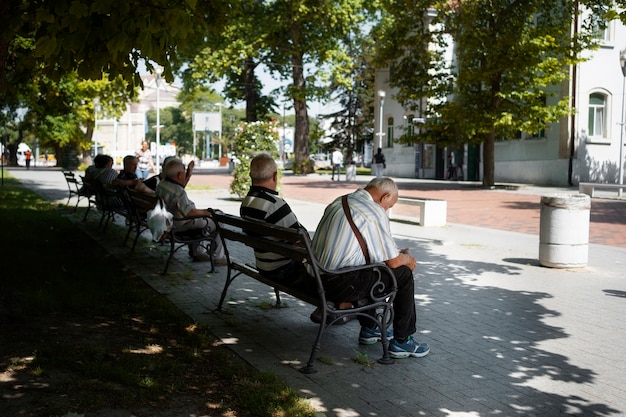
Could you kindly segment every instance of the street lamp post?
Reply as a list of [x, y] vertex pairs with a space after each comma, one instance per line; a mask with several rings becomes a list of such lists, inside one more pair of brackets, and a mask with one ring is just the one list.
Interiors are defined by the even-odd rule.
[[155, 152], [156, 160], [155, 168], [156, 170], [156, 174], [159, 174], [161, 165], [159, 157], [160, 139], [160, 81], [163, 68], [157, 65], [154, 70], [155, 72], [156, 94], [156, 148]]
[[92, 135], [92, 138], [94, 142], [94, 149], [93, 156], [99, 155], [98, 154], [98, 143], [96, 133], [98, 125], [97, 126], [98, 117], [98, 113], [100, 110], [100, 101], [98, 97], [93, 98], [94, 108], [94, 131]]
[[223, 153], [222, 146], [222, 110], [223, 104], [221, 103], [216, 103], [216, 104], [219, 108], [219, 122], [220, 120], [219, 127], [219, 134], [218, 139], [219, 137], [218, 148], [218, 162], [221, 158]]
[[[624, 95], [626, 92], [626, 50], [624, 50], [619, 52], [619, 64], [622, 69], [622, 76], [623, 74], [622, 83], [622, 122], [620, 125], [619, 154], [619, 181], [620, 185], [624, 184]], [[620, 187], [619, 192], [619, 196], [622, 197], [622, 190]]]
[[281, 159], [283, 162], [283, 167], [287, 160], [285, 147], [286, 141], [286, 104], [287, 103], [283, 102], [283, 118], [282, 122], [283, 126], [282, 125], [283, 131], [282, 139], [281, 154]]
[[378, 132], [379, 139], [378, 143], [379, 141], [378, 147], [382, 149], [382, 142], [384, 134], [383, 131], [383, 112], [384, 100], [386, 93], [383, 89], [378, 91], [379, 103], [379, 134]]

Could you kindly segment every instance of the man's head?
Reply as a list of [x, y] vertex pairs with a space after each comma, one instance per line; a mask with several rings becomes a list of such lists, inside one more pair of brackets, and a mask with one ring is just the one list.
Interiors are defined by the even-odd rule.
[[180, 159], [176, 158], [172, 158], [167, 164], [164, 168], [166, 177], [182, 184], [184, 184], [185, 174], [185, 167], [183, 163]]
[[123, 170], [126, 172], [131, 173], [135, 173], [137, 169], [138, 162], [138, 158], [133, 155], [128, 155], [124, 157], [123, 162]]
[[385, 210], [392, 208], [396, 203], [398, 199], [398, 188], [396, 183], [390, 178], [386, 177], [374, 178], [366, 185], [365, 190], [369, 192], [375, 202], [381, 206]]
[[261, 153], [253, 158], [250, 164], [250, 175], [253, 185], [263, 186], [275, 190], [277, 183], [277, 167], [273, 158], [269, 155], [265, 153]]
[[111, 156], [103, 154], [99, 154], [95, 156], [93, 161], [96, 168], [111, 168], [113, 165], [113, 159]]
[[162, 173], [166, 173], [167, 171], [167, 165], [172, 161], [178, 159], [174, 156], [169, 156], [165, 157], [162, 163], [162, 170], [161, 168]]

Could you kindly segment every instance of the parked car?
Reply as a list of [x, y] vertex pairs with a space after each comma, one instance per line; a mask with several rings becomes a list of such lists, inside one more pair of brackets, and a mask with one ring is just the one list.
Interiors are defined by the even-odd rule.
[[316, 154], [309, 157], [313, 161], [315, 170], [316, 169], [332, 169], [332, 162], [328, 154]]

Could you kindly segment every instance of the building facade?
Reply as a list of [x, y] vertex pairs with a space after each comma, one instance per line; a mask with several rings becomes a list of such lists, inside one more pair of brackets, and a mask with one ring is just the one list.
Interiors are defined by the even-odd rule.
[[[619, 182], [620, 163], [624, 169], [624, 85], [626, 78], [626, 70], [620, 65], [620, 57], [626, 49], [626, 27], [619, 21], [612, 21], [601, 35], [602, 39], [600, 48], [588, 52], [588, 60], [570, 68], [570, 78], [557, 87], [562, 97], [570, 97], [570, 105], [575, 111], [574, 115], [551, 125], [544, 131], [536, 135], [521, 134], [518, 138], [495, 142], [495, 182], [506, 182], [564, 186], [581, 182]], [[375, 126], [381, 126], [374, 142], [380, 142], [387, 161], [386, 175], [413, 178], [446, 179], [450, 153], [459, 166], [456, 179], [482, 181], [481, 146], [465, 146], [459, 149], [446, 149], [433, 144], [419, 143], [410, 146], [395, 143], [393, 139], [411, 130], [419, 130], [420, 114], [409, 114], [394, 98], [394, 91], [388, 84], [389, 68], [380, 68], [376, 74], [376, 89], [382, 93], [383, 106], [376, 106], [375, 117]]]
[[[161, 78], [159, 82], [159, 90], [157, 95], [157, 81], [155, 75], [147, 75], [142, 77], [144, 88], [140, 92], [137, 102], [127, 104], [126, 110], [119, 119], [110, 118], [96, 112], [96, 127], [92, 139], [94, 150], [97, 146], [97, 153], [109, 154], [114, 157], [116, 164], [120, 165], [124, 155], [133, 154], [139, 150], [148, 130], [146, 112], [157, 108], [157, 102], [159, 108], [177, 107], [181, 104], [177, 100], [177, 96], [180, 90], [175, 86], [167, 83]], [[154, 141], [150, 146], [154, 154], [155, 145]]]

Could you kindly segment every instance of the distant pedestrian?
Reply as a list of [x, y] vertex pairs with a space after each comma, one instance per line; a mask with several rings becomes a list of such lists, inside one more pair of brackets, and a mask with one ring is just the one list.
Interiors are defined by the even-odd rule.
[[49, 155], [47, 149], [44, 153], [44, 166], [48, 166], [48, 161]]
[[25, 158], [26, 168], [28, 169], [30, 168], [31, 158], [31, 152], [30, 150], [26, 150], [25, 154]]
[[384, 170], [386, 167], [386, 160], [381, 148], [378, 148], [377, 152], [374, 156], [372, 161], [374, 166], [374, 175], [378, 178], [382, 178]]
[[335, 148], [334, 152], [332, 154], [332, 165], [331, 180], [334, 180], [334, 175], [336, 169], [337, 172], [337, 181], [340, 181], [340, 174], [341, 166], [343, 162], [343, 155], [339, 149]]
[[448, 156], [447, 161], [448, 165], [447, 178], [449, 180], [456, 180], [457, 178], [456, 171], [456, 167], [454, 153], [450, 152]]
[[151, 173], [156, 171], [149, 145], [147, 141], [143, 141], [141, 150], [136, 152], [136, 156], [138, 159], [138, 165], [136, 174], [138, 178], [143, 179], [147, 179]]

